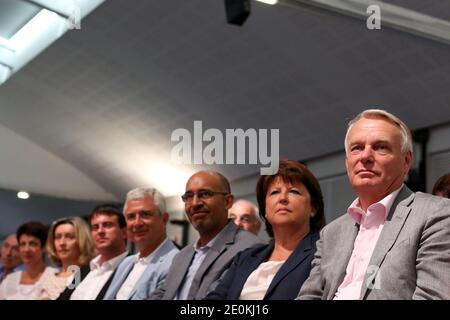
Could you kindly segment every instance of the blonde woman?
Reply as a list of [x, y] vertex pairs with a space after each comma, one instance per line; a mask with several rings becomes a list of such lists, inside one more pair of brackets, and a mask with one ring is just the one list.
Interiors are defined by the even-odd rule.
[[94, 247], [88, 224], [82, 219], [78, 217], [65, 217], [54, 222], [50, 228], [47, 243], [47, 249], [48, 255], [53, 264], [61, 269], [56, 273], [51, 276], [45, 278], [39, 288], [38, 299], [45, 300], [55, 300], [67, 286], [76, 285], [77, 271], [84, 267], [88, 266], [89, 262], [94, 257]]

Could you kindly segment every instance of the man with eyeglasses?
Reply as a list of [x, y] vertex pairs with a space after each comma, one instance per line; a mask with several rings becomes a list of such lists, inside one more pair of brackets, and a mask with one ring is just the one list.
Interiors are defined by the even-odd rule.
[[155, 189], [149, 188], [137, 188], [128, 192], [124, 208], [124, 214], [127, 226], [127, 231], [129, 239], [134, 242], [139, 251], [137, 254], [127, 257], [119, 266], [109, 288], [104, 297], [105, 300], [146, 300], [165, 278], [174, 257], [179, 251], [175, 246], [172, 241], [167, 238], [166, 233], [166, 225], [169, 219], [169, 215], [166, 211], [165, 201], [163, 195]]
[[256, 207], [250, 202], [245, 200], [237, 200], [229, 210], [229, 218], [233, 220], [235, 224], [244, 229], [256, 235], [258, 235], [260, 231], [261, 227], [261, 221], [258, 216], [258, 211]]
[[199, 238], [197, 242], [186, 247], [176, 255], [165, 281], [152, 295], [150, 299], [174, 300], [201, 300], [217, 285], [217, 281], [230, 265], [232, 260], [236, 254], [245, 249], [264, 242], [257, 237], [246, 231], [241, 229], [228, 219], [228, 209], [233, 205], [233, 198], [228, 180], [221, 173], [201, 171], [190, 177], [186, 185], [186, 191], [182, 198], [185, 204], [186, 214], [191, 224], [199, 233]]

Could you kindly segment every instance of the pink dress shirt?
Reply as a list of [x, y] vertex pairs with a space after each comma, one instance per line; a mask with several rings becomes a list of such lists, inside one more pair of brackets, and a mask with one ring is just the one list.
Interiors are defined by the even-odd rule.
[[361, 291], [366, 272], [376, 244], [383, 228], [386, 217], [395, 199], [403, 186], [402, 186], [378, 202], [369, 206], [366, 213], [361, 209], [358, 197], [348, 208], [347, 213], [361, 226], [355, 240], [352, 254], [346, 269], [346, 274], [343, 281], [337, 290], [334, 300], [353, 300], [360, 299]]

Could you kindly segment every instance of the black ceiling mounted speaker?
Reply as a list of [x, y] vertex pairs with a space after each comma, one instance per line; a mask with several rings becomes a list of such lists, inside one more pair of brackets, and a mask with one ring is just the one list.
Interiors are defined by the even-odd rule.
[[251, 8], [250, 4], [250, 0], [225, 0], [226, 14], [228, 23], [237, 25], [241, 26], [246, 20], [250, 13]]

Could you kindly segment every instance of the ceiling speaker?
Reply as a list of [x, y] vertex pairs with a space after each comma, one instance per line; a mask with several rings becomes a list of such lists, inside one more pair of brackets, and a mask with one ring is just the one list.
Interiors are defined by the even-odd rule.
[[246, 20], [250, 13], [251, 8], [250, 4], [250, 0], [225, 0], [226, 14], [228, 23], [241, 26]]

